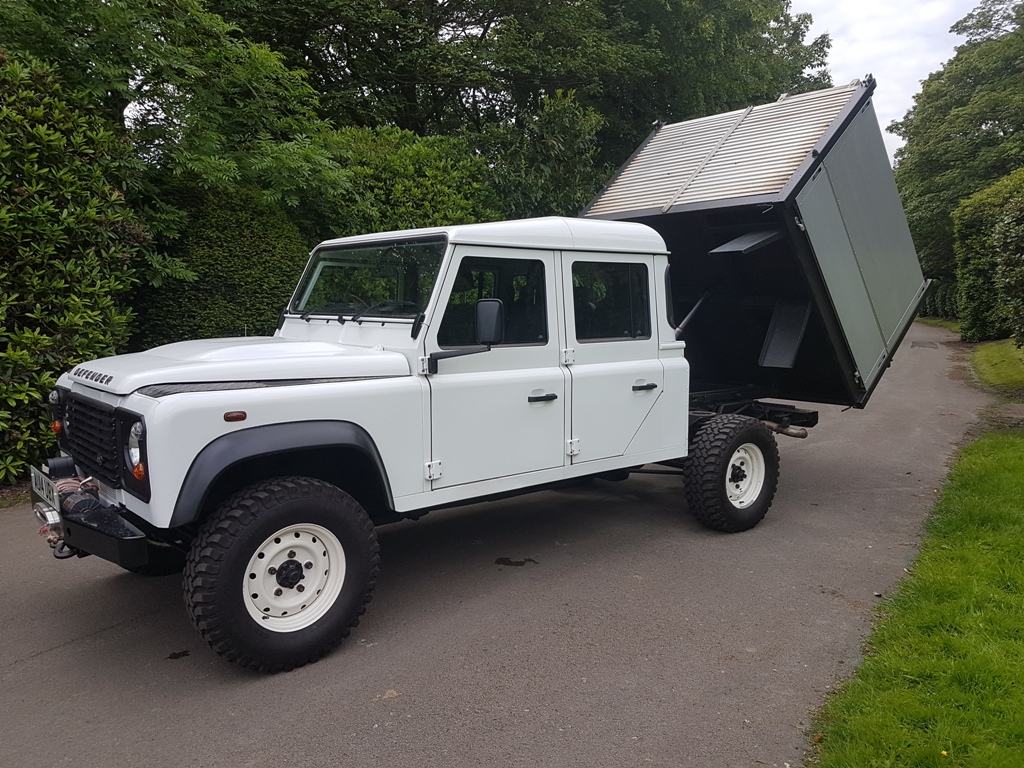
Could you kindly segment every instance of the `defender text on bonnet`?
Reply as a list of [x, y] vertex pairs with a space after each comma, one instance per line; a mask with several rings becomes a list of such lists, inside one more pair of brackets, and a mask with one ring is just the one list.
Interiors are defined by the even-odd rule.
[[[780, 473], [775, 433], [804, 437], [817, 412], [774, 402], [779, 398], [864, 406], [908, 326], [925, 287], [912, 250], [893, 246], [906, 227], [887, 165], [855, 212], [825, 194], [822, 177], [839, 189], [846, 167], [877, 168], [859, 145], [838, 141], [861, 123], [870, 89], [860, 86], [819, 92], [835, 116], [799, 150], [814, 162], [792, 165], [802, 183], [777, 175], [778, 190], [720, 200], [714, 207], [678, 203], [632, 210], [615, 201], [617, 183], [637, 184], [629, 164], [580, 219], [550, 218], [397, 232], [327, 241], [316, 248], [273, 337], [189, 341], [86, 363], [63, 375], [50, 399], [61, 455], [32, 472], [34, 507], [57, 558], [95, 555], [147, 576], [183, 571], [184, 596], [193, 624], [213, 649], [235, 663], [265, 672], [290, 669], [323, 656], [357, 624], [379, 572], [375, 526], [469, 501], [511, 495], [594, 476], [620, 480], [652, 463], [683, 475], [687, 508], [704, 524], [729, 533], [755, 527], [771, 506]], [[877, 259], [859, 232], [884, 228], [886, 259]], [[885, 207], [885, 222], [856, 220], [873, 206]], [[697, 144], [727, 151], [726, 139]], [[845, 244], [828, 227], [839, 220]], [[796, 111], [806, 115], [817, 102], [803, 102]]]

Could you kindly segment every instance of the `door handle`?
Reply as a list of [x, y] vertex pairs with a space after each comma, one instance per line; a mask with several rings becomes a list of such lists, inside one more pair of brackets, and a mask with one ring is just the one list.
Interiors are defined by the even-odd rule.
[[636, 392], [639, 391], [643, 391], [652, 390], [657, 388], [657, 384], [653, 382], [650, 382], [645, 384], [632, 386], [632, 391]]
[[541, 402], [552, 401], [557, 399], [558, 395], [555, 393], [548, 393], [543, 395], [531, 396], [528, 397], [528, 402], [532, 403]]

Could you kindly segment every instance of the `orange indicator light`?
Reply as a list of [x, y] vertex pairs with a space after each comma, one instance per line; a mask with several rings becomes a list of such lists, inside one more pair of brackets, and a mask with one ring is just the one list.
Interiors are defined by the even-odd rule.
[[51, 430], [54, 434], [59, 435], [62, 433], [62, 425], [60, 420], [53, 420], [50, 426]]
[[247, 417], [246, 411], [231, 411], [224, 413], [223, 419], [227, 422], [237, 422], [244, 421]]
[[146, 476], [146, 472], [145, 467], [143, 463], [140, 463], [133, 468], [132, 473], [136, 480], [141, 482], [145, 480]]

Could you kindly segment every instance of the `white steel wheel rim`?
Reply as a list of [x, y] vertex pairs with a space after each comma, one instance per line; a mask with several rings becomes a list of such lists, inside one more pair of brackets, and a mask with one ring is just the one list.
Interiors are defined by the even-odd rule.
[[745, 443], [737, 448], [730, 459], [726, 471], [726, 489], [729, 500], [736, 508], [744, 509], [756, 501], [760, 494], [766, 478], [766, 464], [763, 453], [759, 447], [752, 443]]
[[331, 609], [341, 592], [345, 580], [346, 560], [343, 546], [335, 534], [320, 525], [304, 523], [284, 528], [266, 539], [253, 553], [243, 577], [244, 604], [250, 616], [264, 628], [277, 632], [294, 632], [314, 624]]

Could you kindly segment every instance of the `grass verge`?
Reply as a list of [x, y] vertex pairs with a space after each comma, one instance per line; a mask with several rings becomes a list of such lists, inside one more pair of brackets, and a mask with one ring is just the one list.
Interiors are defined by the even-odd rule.
[[30, 483], [26, 480], [13, 485], [0, 485], [0, 509], [30, 502]]
[[960, 323], [956, 321], [948, 320], [935, 317], [917, 317], [915, 321], [930, 326], [944, 328], [959, 334], [960, 332]]
[[1017, 392], [1024, 392], [1024, 350], [1017, 348], [1011, 339], [978, 344], [972, 356], [972, 364], [980, 380], [985, 384], [999, 390], [1009, 390]]
[[813, 729], [817, 763], [824, 768], [938, 767], [1017, 768], [1024, 764], [1024, 474], [1024, 430], [989, 433], [962, 451], [926, 529], [928, 534], [911, 575], [887, 603], [868, 645], [866, 658], [853, 679], [821, 710]]

